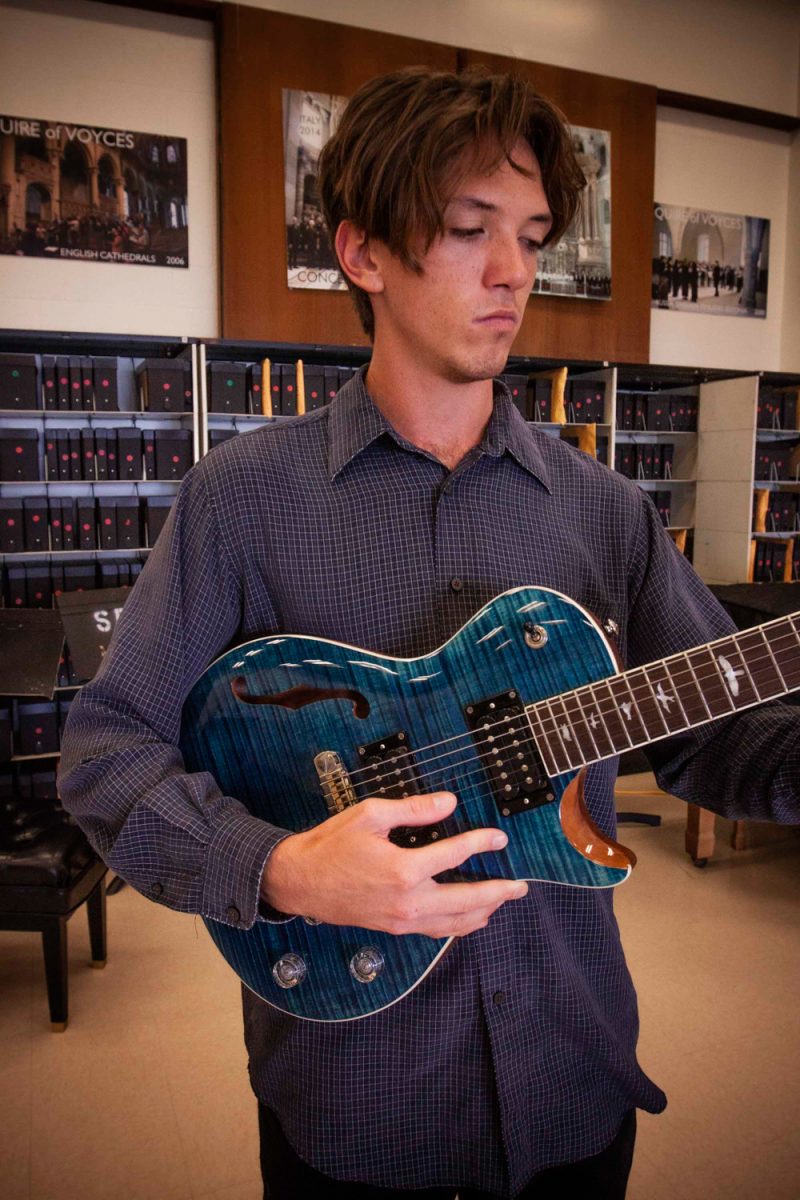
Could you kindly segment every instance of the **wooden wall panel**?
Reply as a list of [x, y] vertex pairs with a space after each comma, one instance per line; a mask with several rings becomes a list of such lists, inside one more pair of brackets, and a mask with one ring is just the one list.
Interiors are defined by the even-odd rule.
[[367, 344], [350, 298], [347, 293], [289, 289], [286, 280], [282, 99], [282, 88], [304, 89], [348, 96], [370, 77], [409, 65], [424, 64], [440, 70], [456, 70], [457, 49], [372, 31], [230, 4], [223, 7], [220, 34], [220, 95], [222, 298], [222, 328], [224, 338], [344, 344]]
[[656, 88], [544, 64], [533, 64], [352, 27], [229, 4], [223, 6], [220, 27], [220, 114], [222, 293], [223, 337], [293, 342], [355, 344], [366, 343], [348, 294], [287, 288], [283, 177], [282, 87], [299, 88], [348, 95], [371, 76], [418, 62], [446, 71], [480, 61], [495, 70], [513, 69], [528, 76], [540, 92], [552, 98], [574, 123], [611, 131], [612, 191], [612, 299], [608, 303], [533, 295], [513, 353], [551, 358], [646, 362], [649, 357], [651, 250], [655, 144]]
[[571, 123], [611, 131], [612, 299], [604, 302], [535, 295], [530, 298], [525, 318], [513, 348], [513, 353], [560, 359], [582, 359], [648, 363], [649, 357], [650, 313], [656, 110], [656, 87], [543, 64], [533, 64], [470, 50], [459, 52], [459, 66], [483, 63], [495, 71], [513, 70], [530, 79], [536, 89], [560, 107]]

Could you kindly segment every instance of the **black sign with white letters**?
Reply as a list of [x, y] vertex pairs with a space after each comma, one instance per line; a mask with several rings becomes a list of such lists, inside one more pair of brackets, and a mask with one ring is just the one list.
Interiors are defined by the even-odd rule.
[[94, 677], [107, 650], [122, 608], [131, 590], [130, 586], [121, 588], [88, 590], [64, 593], [58, 597], [58, 604], [71, 659], [77, 680], [84, 682]]

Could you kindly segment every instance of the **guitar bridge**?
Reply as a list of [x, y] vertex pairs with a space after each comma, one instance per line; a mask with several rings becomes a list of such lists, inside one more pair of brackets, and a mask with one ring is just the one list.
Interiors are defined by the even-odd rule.
[[[363, 766], [374, 770], [374, 778], [363, 780], [370, 794], [378, 797], [398, 799], [417, 794], [421, 791], [412, 753], [408, 747], [407, 735], [401, 731], [369, 744], [358, 747], [358, 754]], [[398, 845], [409, 848], [421, 847], [447, 835], [443, 823], [438, 823], [430, 826], [396, 827], [389, 832], [389, 840]]]
[[548, 777], [527, 725], [524, 708], [517, 691], [511, 690], [466, 706], [465, 715], [480, 759], [487, 773], [499, 812], [504, 818], [551, 803], [555, 797]]
[[314, 764], [329, 814], [333, 815], [356, 803], [357, 799], [348, 773], [338, 753], [326, 749], [314, 756]]

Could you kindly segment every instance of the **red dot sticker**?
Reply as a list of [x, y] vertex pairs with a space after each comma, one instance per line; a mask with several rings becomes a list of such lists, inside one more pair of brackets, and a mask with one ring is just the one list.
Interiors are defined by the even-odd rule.
[[171, 461], [176, 464], [179, 462], [179, 456], [172, 456], [172, 457]]
[[84, 523], [82, 527], [83, 531], [89, 531], [90, 527], [89, 523]]
[[15, 447], [15, 453], [18, 454], [22, 454], [23, 452], [23, 448], [22, 446], [19, 446]]
[[34, 514], [32, 519], [34, 524], [39, 523], [41, 518], [39, 514]]
[[14, 527], [15, 525], [15, 519], [13, 518], [8, 518], [7, 523], [8, 527]]
[[104, 519], [104, 525], [109, 526], [111, 523], [111, 519], [107, 517], [107, 518]]
[[104, 378], [101, 382], [103, 387], [108, 387], [109, 385], [109, 380]]
[[163, 385], [163, 390], [167, 391], [170, 390], [170, 386], [172, 386], [167, 382], [166, 381]]
[[[44, 732], [42, 727], [35, 727], [35, 731], [34, 731], [36, 735], [40, 735]], [[37, 596], [41, 596], [41, 593], [37, 593]]]
[[52, 380], [47, 380], [46, 385], [48, 388], [52, 388], [54, 386], [54, 382]]

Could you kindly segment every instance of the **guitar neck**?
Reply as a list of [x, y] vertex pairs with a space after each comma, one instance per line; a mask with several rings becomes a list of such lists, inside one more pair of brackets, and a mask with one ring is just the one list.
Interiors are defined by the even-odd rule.
[[784, 695], [800, 687], [800, 612], [586, 685], [572, 691], [525, 706], [532, 733], [549, 775], [558, 775], [702, 725]]

